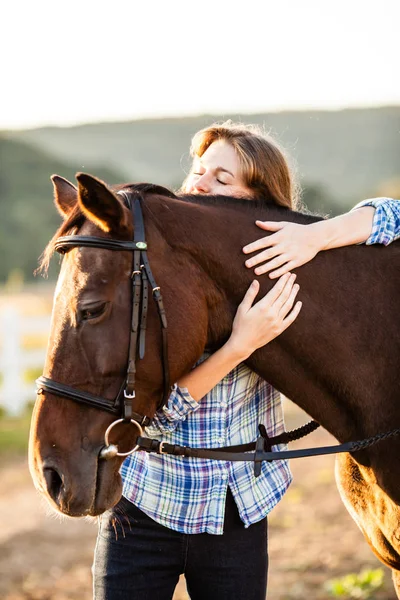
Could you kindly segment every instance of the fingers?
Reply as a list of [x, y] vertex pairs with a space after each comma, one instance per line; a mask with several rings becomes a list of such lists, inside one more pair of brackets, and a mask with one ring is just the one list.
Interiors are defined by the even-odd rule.
[[294, 321], [297, 317], [302, 307], [302, 302], [298, 301], [293, 309], [288, 315], [282, 322], [282, 326], [281, 331], [282, 332], [290, 326]]
[[[242, 251], [246, 254], [251, 253], [264, 248], [273, 246], [276, 242], [276, 239], [274, 235], [270, 235], [259, 239], [243, 247]], [[256, 221], [256, 225], [262, 229], [273, 232], [276, 232], [282, 229], [288, 223], [284, 222], [270, 222]]]
[[[277, 256], [273, 259], [263, 265], [257, 267], [254, 271], [256, 275], [260, 275], [268, 272], [274, 269], [276, 269], [282, 266], [288, 262], [289, 258], [286, 254], [282, 254]], [[288, 270], [285, 271], [288, 272]]]
[[271, 231], [278, 231], [283, 228], [286, 224], [286, 222], [278, 222], [262, 221], [258, 220], [255, 222], [258, 227], [264, 230]]
[[267, 248], [269, 249], [263, 251], [259, 253], [255, 256], [251, 258], [246, 260], [245, 263], [246, 267], [250, 268], [264, 261], [269, 260], [275, 257], [277, 253], [277, 252], [276, 248]]
[[[285, 318], [292, 309], [297, 295], [300, 288], [299, 284], [294, 284], [291, 289], [287, 285], [284, 291], [279, 298], [277, 302], [281, 302], [281, 307], [279, 311], [279, 315]], [[286, 288], [290, 291], [288, 293]]]
[[271, 234], [273, 235], [263, 237], [258, 239], [242, 248], [243, 253], [247, 254], [273, 246], [277, 243], [275, 235], [277, 234]]
[[252, 306], [255, 299], [258, 293], [260, 286], [259, 282], [256, 280], [254, 280], [248, 289], [243, 299], [238, 308], [238, 312], [240, 310], [246, 312], [248, 312]]
[[289, 261], [280, 268], [277, 270], [270, 273], [269, 274], [269, 278], [271, 279], [275, 279], [291, 271], [300, 265], [297, 262], [293, 261]]
[[287, 274], [280, 278], [276, 284], [272, 288], [259, 302], [260, 305], [267, 304], [271, 305], [275, 302], [285, 289], [288, 284], [289, 288], [289, 293], [296, 277], [296, 275], [292, 275], [291, 273], [287, 273]]

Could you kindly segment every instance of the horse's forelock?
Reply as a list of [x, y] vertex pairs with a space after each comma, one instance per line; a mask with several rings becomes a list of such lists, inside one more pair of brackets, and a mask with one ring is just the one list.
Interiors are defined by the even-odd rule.
[[73, 230], [81, 227], [86, 219], [78, 205], [76, 205], [72, 210], [70, 214], [64, 222], [60, 226], [45, 248], [39, 260], [39, 265], [35, 272], [36, 273], [41, 273], [47, 276], [50, 260], [55, 250], [55, 244], [60, 237], [67, 235]]

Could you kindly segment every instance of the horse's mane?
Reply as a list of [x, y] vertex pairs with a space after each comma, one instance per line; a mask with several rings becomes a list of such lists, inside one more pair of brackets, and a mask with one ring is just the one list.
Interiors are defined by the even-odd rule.
[[251, 199], [244, 197], [243, 198], [220, 195], [181, 194], [176, 198], [182, 201], [205, 206], [216, 206], [227, 207], [239, 210], [242, 213], [255, 213], [262, 214], [268, 211], [268, 219], [276, 221], [281, 220], [288, 220], [303, 224], [311, 223], [326, 218], [326, 215], [322, 215], [318, 213], [309, 211], [305, 206], [301, 206], [299, 210], [295, 210], [288, 207], [279, 205], [267, 200], [263, 197], [256, 197]]
[[[167, 188], [159, 185], [147, 183], [137, 183], [133, 184], [121, 184], [111, 187], [115, 193], [121, 190], [139, 193], [144, 196], [151, 195], [163, 196], [180, 201], [198, 205], [228, 207], [240, 210], [240, 212], [256, 212], [261, 213], [267, 209], [271, 220], [289, 220], [301, 223], [308, 223], [320, 220], [322, 216], [302, 211], [295, 211], [287, 207], [277, 205], [272, 202], [267, 201], [262, 196], [250, 199], [218, 195], [184, 194], [176, 194]], [[68, 235], [80, 229], [84, 224], [86, 217], [77, 204], [57, 230], [45, 248], [39, 259], [39, 265], [35, 273], [47, 274], [51, 258], [54, 253], [57, 240], [64, 235]]]

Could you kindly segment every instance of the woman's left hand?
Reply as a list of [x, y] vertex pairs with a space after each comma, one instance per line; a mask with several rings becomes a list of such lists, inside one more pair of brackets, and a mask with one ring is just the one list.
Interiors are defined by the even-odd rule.
[[288, 222], [268, 222], [256, 221], [257, 226], [266, 231], [275, 232], [270, 235], [259, 239], [245, 246], [242, 251], [246, 254], [251, 253], [266, 248], [266, 249], [245, 261], [245, 265], [249, 268], [262, 264], [254, 270], [256, 275], [261, 275], [268, 272], [271, 279], [277, 278], [294, 269], [310, 261], [321, 249], [321, 245], [315, 230], [311, 225], [304, 225]]

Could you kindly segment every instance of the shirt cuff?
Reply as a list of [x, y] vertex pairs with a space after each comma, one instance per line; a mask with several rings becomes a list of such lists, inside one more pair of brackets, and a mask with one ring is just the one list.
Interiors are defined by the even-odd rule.
[[379, 244], [388, 245], [400, 236], [400, 201], [389, 198], [380, 197], [376, 198], [367, 199], [357, 204], [352, 210], [367, 206], [375, 207], [375, 210], [371, 233], [365, 243], [366, 245]]
[[156, 428], [164, 432], [169, 432], [174, 431], [179, 423], [185, 420], [190, 413], [199, 409], [200, 405], [190, 394], [187, 388], [179, 386], [175, 384], [165, 406], [157, 411], [154, 417], [153, 424]]

